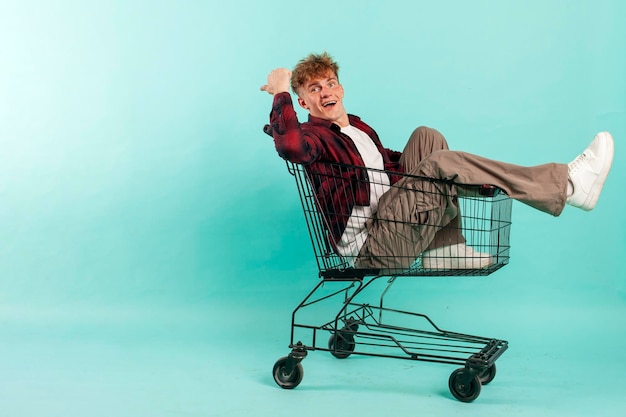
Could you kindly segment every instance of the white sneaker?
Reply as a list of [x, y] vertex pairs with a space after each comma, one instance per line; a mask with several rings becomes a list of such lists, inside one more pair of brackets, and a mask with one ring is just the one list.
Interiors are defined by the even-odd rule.
[[481, 269], [493, 264], [494, 260], [489, 254], [485, 253], [476, 252], [470, 247], [462, 243], [442, 247], [426, 251], [422, 253], [422, 266], [426, 269], [446, 270], [449, 269]]
[[596, 204], [612, 164], [614, 152], [614, 142], [609, 132], [600, 132], [595, 137], [587, 149], [574, 160], [568, 164], [569, 178], [573, 186], [573, 193], [568, 198], [567, 202], [571, 205], [587, 211], [592, 210]]

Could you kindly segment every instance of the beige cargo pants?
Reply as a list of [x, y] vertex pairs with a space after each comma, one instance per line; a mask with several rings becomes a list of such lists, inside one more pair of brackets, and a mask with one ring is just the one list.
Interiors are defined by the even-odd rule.
[[[395, 270], [407, 269], [424, 250], [465, 242], [461, 233], [457, 194], [462, 195], [470, 189], [408, 177], [404, 177], [380, 198], [377, 214], [367, 223], [368, 236], [355, 263], [355, 267]], [[557, 216], [563, 211], [566, 200], [568, 169], [566, 164], [551, 163], [530, 167], [525, 167], [492, 160], [468, 153], [449, 150], [446, 140], [437, 130], [420, 126], [412, 134], [404, 150], [400, 161], [407, 173], [428, 178], [451, 180], [458, 184], [477, 185], [490, 184], [502, 189], [510, 197], [544, 212]]]

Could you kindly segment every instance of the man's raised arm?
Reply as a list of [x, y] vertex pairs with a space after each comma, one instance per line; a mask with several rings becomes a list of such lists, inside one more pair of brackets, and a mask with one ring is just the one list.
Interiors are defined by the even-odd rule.
[[273, 95], [283, 92], [289, 92], [290, 84], [291, 71], [285, 68], [276, 68], [270, 72], [267, 78], [267, 84], [261, 86], [260, 90], [265, 91], [270, 94]]

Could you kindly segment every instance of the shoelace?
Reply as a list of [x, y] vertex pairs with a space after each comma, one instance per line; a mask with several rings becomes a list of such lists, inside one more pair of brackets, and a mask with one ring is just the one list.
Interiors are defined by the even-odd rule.
[[573, 161], [568, 165], [570, 173], [574, 173], [584, 165], [591, 157], [587, 154], [587, 150], [586, 150], [581, 154]]

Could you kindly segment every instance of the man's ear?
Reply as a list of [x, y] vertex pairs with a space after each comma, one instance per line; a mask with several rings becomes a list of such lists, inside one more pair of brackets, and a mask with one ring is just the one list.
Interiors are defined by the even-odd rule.
[[309, 108], [305, 101], [300, 97], [298, 97], [298, 104], [303, 108], [308, 110]]

